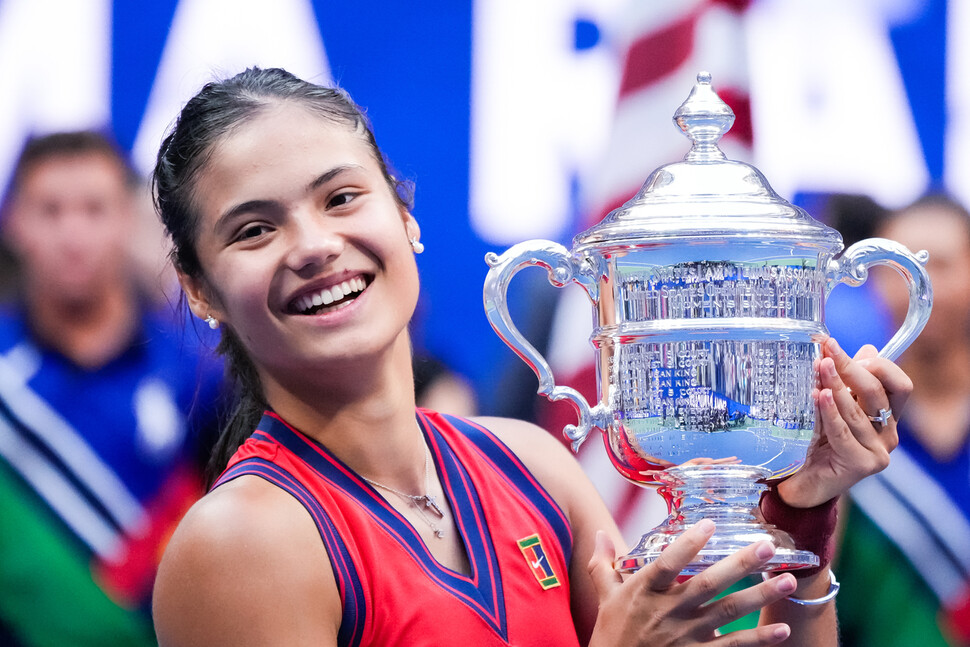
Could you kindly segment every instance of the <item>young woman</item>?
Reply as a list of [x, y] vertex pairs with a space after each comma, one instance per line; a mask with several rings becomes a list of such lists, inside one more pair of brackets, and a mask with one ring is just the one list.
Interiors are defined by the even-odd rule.
[[[771, 558], [771, 545], [755, 544], [683, 583], [676, 576], [714, 531], [711, 522], [696, 523], [658, 562], [623, 580], [611, 569], [619, 534], [591, 485], [561, 443], [537, 427], [507, 419], [462, 420], [415, 408], [408, 323], [417, 302], [420, 229], [399, 182], [391, 176], [363, 116], [341, 91], [310, 85], [281, 70], [251, 69], [227, 81], [209, 84], [187, 104], [160, 151], [154, 179], [157, 205], [174, 242], [173, 259], [193, 313], [222, 329], [222, 347], [241, 389], [240, 405], [218, 448], [216, 467], [226, 468], [213, 490], [188, 513], [168, 546], [156, 584], [154, 614], [162, 645], [717, 645], [755, 646], [779, 644], [836, 645], [834, 604], [801, 607], [785, 597], [819, 598], [830, 588], [827, 569], [800, 580], [785, 574], [713, 602], [712, 598]], [[901, 407], [912, 386], [898, 367], [877, 358], [854, 362], [829, 341], [821, 365], [820, 440], [804, 468], [778, 488], [782, 508], [824, 506], [861, 478], [884, 467], [896, 442], [894, 422], [878, 430], [864, 413]], [[718, 638], [716, 627], [762, 608], [762, 627]]]

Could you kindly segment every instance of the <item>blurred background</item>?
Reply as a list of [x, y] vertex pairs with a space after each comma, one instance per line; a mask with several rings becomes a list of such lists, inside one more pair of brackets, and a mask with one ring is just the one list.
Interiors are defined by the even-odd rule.
[[[482, 312], [483, 255], [531, 237], [564, 242], [632, 195], [653, 168], [681, 158], [689, 147], [670, 119], [701, 69], [713, 73], [714, 86], [739, 115], [726, 152], [759, 166], [778, 193], [825, 220], [828, 193], [866, 194], [887, 208], [901, 206], [937, 184], [966, 199], [969, 185], [954, 178], [970, 174], [970, 62], [962, 33], [970, 32], [970, 6], [947, 0], [721, 0], [591, 0], [408, 2], [393, 1], [256, 0], [0, 0], [0, 186], [4, 186], [25, 137], [60, 130], [109, 127], [143, 173], [151, 168], [160, 138], [183, 102], [207, 80], [239, 71], [248, 65], [283, 66], [306, 78], [343, 85], [370, 113], [379, 141], [400, 173], [416, 182], [416, 216], [421, 220], [427, 251], [420, 260], [425, 295], [414, 324], [416, 344], [470, 379], [483, 411], [507, 412], [516, 394], [502, 388], [516, 359], [491, 331]], [[515, 280], [510, 298], [519, 323], [544, 347], [547, 335], [563, 328], [547, 321], [556, 292], [535, 269]], [[146, 210], [145, 236], [138, 241], [146, 267], [160, 276], [164, 247]], [[569, 372], [591, 351], [579, 332], [579, 342], [551, 356]], [[588, 327], [588, 310], [576, 324]]]

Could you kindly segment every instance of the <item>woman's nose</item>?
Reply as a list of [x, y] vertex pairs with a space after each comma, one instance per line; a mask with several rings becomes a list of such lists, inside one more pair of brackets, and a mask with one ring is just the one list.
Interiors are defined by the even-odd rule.
[[287, 256], [287, 265], [294, 271], [298, 272], [322, 267], [333, 261], [343, 249], [345, 242], [343, 237], [324, 217], [314, 213], [305, 213], [294, 216], [291, 231], [291, 240]]

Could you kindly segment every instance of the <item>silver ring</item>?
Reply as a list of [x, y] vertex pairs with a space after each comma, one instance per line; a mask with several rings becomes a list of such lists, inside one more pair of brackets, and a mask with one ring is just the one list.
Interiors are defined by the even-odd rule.
[[878, 423], [884, 428], [889, 422], [892, 416], [892, 412], [891, 408], [883, 408], [879, 410], [879, 416], [868, 416], [869, 420], [874, 423]]

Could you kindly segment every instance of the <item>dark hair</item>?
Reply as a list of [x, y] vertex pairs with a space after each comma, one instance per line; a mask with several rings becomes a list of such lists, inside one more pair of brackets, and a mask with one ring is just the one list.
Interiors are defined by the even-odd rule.
[[128, 158], [110, 135], [96, 131], [77, 131], [56, 133], [28, 138], [17, 160], [12, 174], [9, 194], [12, 195], [18, 191], [27, 175], [39, 165], [52, 159], [95, 154], [103, 155], [116, 163], [123, 176], [126, 186], [132, 188], [138, 184], [139, 178]]
[[848, 247], [857, 242], [873, 236], [876, 229], [886, 216], [887, 210], [869, 196], [861, 194], [845, 194], [837, 193], [828, 196], [824, 208], [827, 223], [837, 230], [842, 236], [844, 246]]
[[931, 208], [947, 211], [959, 221], [970, 240], [970, 212], [961, 202], [951, 195], [943, 191], [932, 191], [925, 194], [906, 206], [891, 212], [884, 218], [878, 229], [881, 230], [900, 218], [907, 216], [913, 211]]
[[[303, 80], [282, 69], [262, 69], [254, 67], [225, 80], [208, 83], [183, 108], [171, 131], [162, 142], [152, 179], [155, 206], [172, 241], [171, 259], [177, 270], [190, 277], [203, 277], [203, 272], [195, 247], [199, 217], [195, 204], [195, 189], [199, 174], [205, 167], [216, 144], [269, 107], [284, 102], [298, 104], [316, 113], [324, 119], [359, 133], [371, 150], [398, 203], [410, 211], [412, 191], [410, 183], [395, 178], [374, 137], [372, 129], [363, 111], [339, 88], [319, 86]], [[210, 483], [224, 468], [231, 456], [254, 429], [266, 405], [257, 372], [240, 341], [230, 328], [224, 327], [217, 351], [225, 357], [227, 373], [234, 385], [235, 401], [229, 419], [214, 447], [208, 468]]]

